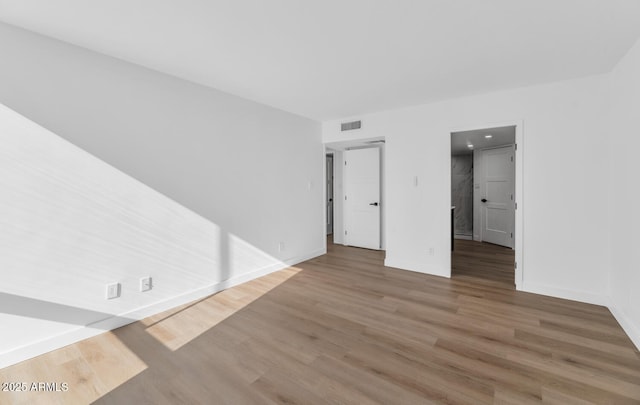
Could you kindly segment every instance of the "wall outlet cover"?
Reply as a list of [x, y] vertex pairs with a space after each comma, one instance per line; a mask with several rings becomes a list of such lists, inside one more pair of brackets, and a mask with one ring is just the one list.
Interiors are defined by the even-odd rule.
[[140, 279], [140, 291], [143, 292], [148, 291], [152, 289], [152, 279], [149, 275], [148, 277], [144, 277]]

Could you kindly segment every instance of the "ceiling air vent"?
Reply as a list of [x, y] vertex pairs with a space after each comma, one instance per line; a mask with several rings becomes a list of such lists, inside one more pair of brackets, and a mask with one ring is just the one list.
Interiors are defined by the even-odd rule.
[[341, 125], [341, 131], [345, 131], [359, 129], [361, 128], [361, 120], [357, 120], [359, 121], [355, 121], [343, 123]]

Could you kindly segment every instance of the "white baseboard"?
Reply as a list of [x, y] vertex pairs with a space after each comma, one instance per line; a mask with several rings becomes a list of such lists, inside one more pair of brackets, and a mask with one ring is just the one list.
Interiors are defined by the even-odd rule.
[[539, 294], [559, 298], [582, 302], [596, 305], [607, 306], [608, 304], [608, 300], [607, 296], [580, 291], [564, 289], [551, 286], [528, 282], [524, 281], [522, 285], [521, 291]]
[[149, 305], [95, 322], [85, 326], [80, 326], [58, 335], [52, 336], [45, 339], [16, 348], [8, 352], [0, 354], [0, 369], [57, 349], [100, 334], [181, 305], [203, 298], [215, 293], [303, 262], [326, 253], [326, 247], [306, 254], [274, 263], [268, 266], [248, 272], [230, 279], [208, 285], [165, 300], [159, 301]]
[[450, 278], [450, 270], [433, 266], [429, 266], [422, 263], [415, 262], [408, 260], [399, 259], [387, 256], [389, 257], [385, 258], [384, 265], [390, 267], [426, 274]]
[[472, 235], [458, 234], [454, 234], [454, 239], [465, 240], [473, 240], [473, 236]]
[[637, 350], [640, 350], [640, 325], [636, 325], [631, 318], [626, 314], [624, 310], [620, 309], [614, 304], [610, 303], [608, 307], [610, 311], [616, 319], [625, 332], [629, 337], [635, 346]]
[[640, 326], [635, 324], [632, 319], [622, 310], [617, 307], [607, 296], [570, 290], [563, 289], [525, 282], [522, 289], [518, 288], [518, 290], [560, 298], [593, 304], [607, 307], [623, 329], [638, 350], [640, 350]]

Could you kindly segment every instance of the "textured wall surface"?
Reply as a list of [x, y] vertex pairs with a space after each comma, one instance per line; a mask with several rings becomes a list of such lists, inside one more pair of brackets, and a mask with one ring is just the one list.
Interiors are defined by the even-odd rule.
[[[324, 252], [326, 241], [323, 224], [323, 149], [318, 122], [0, 23], [0, 102], [9, 108], [2, 108], [0, 155], [0, 274], [4, 278], [0, 284], [0, 365], [20, 360], [155, 311], [166, 305], [177, 305]], [[106, 283], [121, 282], [123, 295], [117, 300], [104, 300]], [[138, 291], [139, 278], [151, 275], [155, 281], [153, 290], [143, 294]]]

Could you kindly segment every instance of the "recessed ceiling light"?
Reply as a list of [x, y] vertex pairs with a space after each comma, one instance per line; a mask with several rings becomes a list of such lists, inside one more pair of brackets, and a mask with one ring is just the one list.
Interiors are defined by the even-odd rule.
[[490, 134], [488, 134], [484, 136], [486, 139], [491, 139], [492, 137], [492, 135]]
[[468, 144], [467, 147], [469, 148], [473, 148], [473, 145], [472, 144]]

